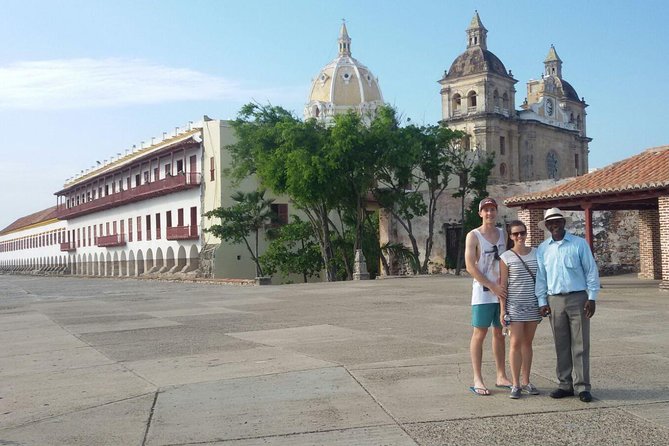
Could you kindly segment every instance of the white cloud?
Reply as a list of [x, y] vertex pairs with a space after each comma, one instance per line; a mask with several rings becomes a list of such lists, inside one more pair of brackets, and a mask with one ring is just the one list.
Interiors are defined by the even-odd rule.
[[260, 101], [282, 99], [293, 94], [292, 89], [251, 89], [229, 80], [186, 68], [176, 68], [153, 64], [144, 60], [112, 58], [104, 59], [82, 59], [17, 62], [0, 68], [0, 109], [50, 110], [133, 105], [196, 100], [224, 100], [247, 101], [254, 97]]

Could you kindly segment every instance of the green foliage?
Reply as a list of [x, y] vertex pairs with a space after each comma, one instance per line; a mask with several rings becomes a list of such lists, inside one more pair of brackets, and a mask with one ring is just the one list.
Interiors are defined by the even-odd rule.
[[487, 188], [489, 176], [494, 166], [494, 158], [491, 156], [486, 156], [478, 163], [473, 167], [471, 175], [471, 186], [472, 200], [465, 211], [464, 226], [464, 235], [473, 229], [481, 225], [481, 219], [478, 212], [478, 206], [480, 202], [489, 195]]
[[[336, 264], [333, 260], [334, 248], [330, 238], [335, 233], [340, 235], [340, 246], [345, 240], [345, 228], [335, 228], [330, 219], [330, 212], [345, 215], [352, 220], [354, 248], [362, 245], [367, 194], [374, 184], [377, 163], [384, 148], [382, 130], [387, 124], [387, 115], [367, 128], [358, 115], [353, 112], [336, 116], [332, 127], [326, 127], [314, 120], [302, 122], [280, 107], [247, 104], [241, 110], [233, 125], [239, 142], [228, 147], [232, 155], [231, 174], [238, 180], [255, 173], [261, 184], [276, 193], [287, 195], [297, 207], [305, 212], [318, 241], [329, 281], [337, 277]], [[344, 265], [351, 265], [344, 257]]]
[[424, 250], [424, 261], [418, 270], [427, 273], [433, 241], [436, 207], [439, 198], [447, 187], [452, 169], [450, 156], [454, 145], [464, 137], [466, 133], [435, 125], [421, 126], [409, 125], [400, 129], [394, 109], [382, 109], [380, 114], [385, 124], [384, 131], [378, 132], [385, 147], [377, 173], [378, 185], [374, 192], [379, 204], [390, 212], [398, 223], [404, 228], [411, 242], [411, 248], [416, 259], [419, 257], [419, 249], [413, 230], [412, 219], [427, 215], [428, 229]]
[[261, 184], [277, 194], [287, 195], [298, 208], [304, 211], [318, 241], [328, 281], [334, 280], [336, 273], [330, 236], [332, 229], [329, 217], [330, 210], [337, 205], [339, 187], [335, 185], [339, 179], [335, 164], [326, 157], [325, 148], [330, 131], [314, 120], [302, 122], [281, 107], [247, 104], [241, 110], [232, 125], [238, 138], [238, 142], [228, 147], [232, 157], [232, 175], [239, 180], [251, 174], [256, 174]]
[[409, 268], [414, 275], [420, 270], [420, 262], [411, 249], [400, 243], [390, 243], [390, 242], [383, 245], [381, 248], [382, 253], [394, 259], [399, 263]]
[[[470, 230], [480, 225], [480, 218], [478, 214], [478, 204], [487, 194], [487, 184], [490, 173], [494, 165], [493, 154], [488, 154], [479, 150], [470, 150], [455, 146], [451, 152], [453, 172], [459, 179], [458, 190], [453, 196], [461, 199], [461, 220], [463, 224], [463, 236], [460, 241], [458, 252], [458, 261], [456, 267], [456, 275], [459, 275], [463, 264], [465, 235]], [[465, 200], [471, 193], [475, 193], [468, 209], [465, 206]]]
[[260, 256], [260, 262], [267, 274], [273, 274], [278, 271], [285, 276], [292, 274], [301, 274], [305, 283], [311, 277], [319, 277], [319, 273], [323, 268], [323, 263], [318, 244], [314, 236], [313, 230], [309, 223], [301, 220], [298, 216], [293, 216], [292, 222], [277, 229], [265, 253]]
[[237, 244], [244, 243], [248, 250], [256, 266], [256, 273], [259, 278], [264, 275], [258, 257], [259, 232], [264, 229], [274, 215], [270, 207], [275, 199], [265, 199], [265, 190], [247, 192], [237, 191], [231, 197], [236, 203], [229, 207], [220, 207], [206, 213], [205, 216], [209, 218], [220, 218], [220, 224], [215, 224], [205, 230], [223, 240]]

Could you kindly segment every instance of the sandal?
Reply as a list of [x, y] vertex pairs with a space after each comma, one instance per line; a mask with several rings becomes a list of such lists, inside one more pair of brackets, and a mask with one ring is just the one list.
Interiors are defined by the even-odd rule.
[[478, 396], [489, 396], [490, 392], [487, 388], [483, 387], [478, 387], [470, 386], [469, 389], [471, 392]]

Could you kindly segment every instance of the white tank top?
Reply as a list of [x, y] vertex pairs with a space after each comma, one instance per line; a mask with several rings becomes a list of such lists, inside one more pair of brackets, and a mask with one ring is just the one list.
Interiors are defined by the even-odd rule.
[[[489, 280], [496, 284], [500, 275], [499, 264], [499, 260], [495, 260], [494, 246], [497, 245], [498, 254], [501, 255], [506, 249], [506, 241], [504, 237], [504, 233], [501, 228], [497, 228], [498, 232], [498, 240], [496, 244], [491, 243], [476, 229], [472, 230], [478, 239], [480, 253], [477, 264], [479, 271]], [[473, 280], [472, 301], [472, 305], [492, 303], [498, 303], [500, 299], [491, 291], [484, 291], [482, 285], [475, 279]]]

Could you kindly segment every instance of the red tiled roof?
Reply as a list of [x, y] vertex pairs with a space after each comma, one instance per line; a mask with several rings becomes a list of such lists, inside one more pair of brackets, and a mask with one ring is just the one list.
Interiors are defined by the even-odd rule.
[[0, 235], [4, 234], [26, 227], [45, 221], [56, 218], [56, 205], [47, 209], [22, 217], [18, 219], [8, 226], [1, 231], [0, 230]]
[[596, 171], [575, 178], [571, 181], [547, 190], [514, 196], [504, 200], [505, 205], [514, 206], [549, 200], [581, 198], [590, 196], [655, 190], [669, 188], [669, 145], [648, 149], [637, 155], [612, 164]]

